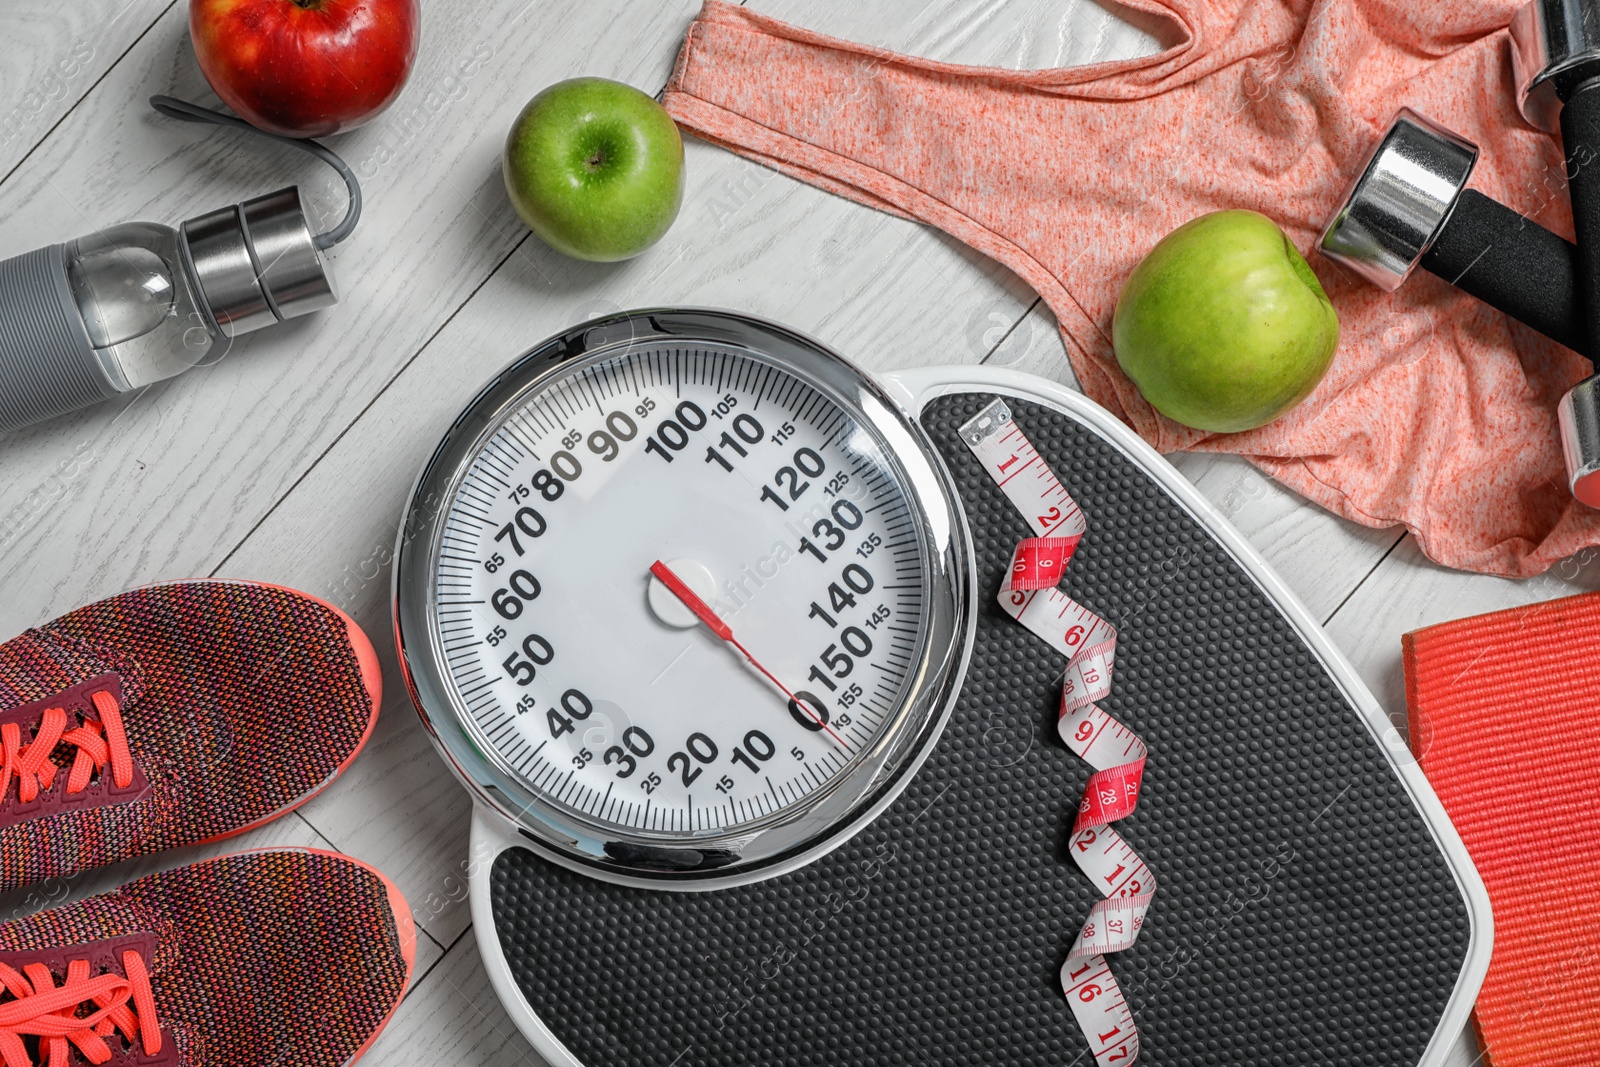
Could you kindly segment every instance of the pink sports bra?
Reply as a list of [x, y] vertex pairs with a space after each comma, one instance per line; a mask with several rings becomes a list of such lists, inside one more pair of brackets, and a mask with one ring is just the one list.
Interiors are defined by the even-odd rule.
[[[1063, 69], [1016, 71], [932, 62], [826, 37], [712, 0], [689, 29], [664, 101], [681, 127], [763, 164], [864, 204], [938, 227], [1009, 267], [1038, 290], [1055, 315], [1081, 387], [1164, 452], [1189, 449], [1240, 453], [1287, 486], [1339, 515], [1370, 526], [1406, 525], [1429, 557], [1452, 568], [1528, 576], [1600, 539], [1600, 514], [1574, 503], [1566, 489], [1554, 412], [1561, 394], [1588, 373], [1584, 359], [1420, 272], [1394, 295], [1380, 292], [1313, 252], [1321, 227], [1397, 107], [1407, 105], [1478, 143], [1484, 149], [1471, 184], [1571, 239], [1559, 144], [1525, 124], [1515, 109], [1506, 26], [1522, 0], [1301, 0], [1127, 0], [1144, 18], [1168, 21], [1178, 44], [1151, 57]], [[1118, 368], [1108, 339], [1115, 301], [1127, 273], [1161, 236], [1198, 214], [1229, 207], [1256, 209], [1275, 219], [1306, 254], [1340, 313], [1342, 339], [1333, 366], [1315, 393], [1286, 417], [1251, 432], [1218, 436], [1182, 427], [1155, 413]]]

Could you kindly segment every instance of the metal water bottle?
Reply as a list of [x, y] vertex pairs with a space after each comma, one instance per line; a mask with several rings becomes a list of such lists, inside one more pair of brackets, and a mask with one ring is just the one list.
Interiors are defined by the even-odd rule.
[[[221, 341], [335, 304], [337, 295], [323, 251], [352, 231], [360, 209], [359, 187], [345, 163], [320, 145], [264, 134], [315, 154], [339, 168], [351, 191], [351, 209], [342, 223], [326, 234], [313, 235], [295, 186], [193, 217], [176, 228], [152, 222], [129, 222], [0, 262], [0, 432], [60, 415], [163, 380], [220, 357], [227, 347]], [[151, 103], [171, 117], [252, 128], [236, 119], [159, 96]]]

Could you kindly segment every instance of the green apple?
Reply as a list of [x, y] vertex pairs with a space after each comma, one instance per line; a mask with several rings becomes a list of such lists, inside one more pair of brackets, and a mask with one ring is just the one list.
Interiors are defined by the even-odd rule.
[[682, 139], [674, 122], [662, 106], [643, 92], [618, 82], [589, 77], [563, 81], [541, 91], [521, 110], [506, 139], [503, 162], [504, 180], [514, 208], [534, 233], [555, 249], [579, 259], [614, 262], [636, 256], [658, 241], [668, 231], [681, 206], [684, 184]]
[[1258, 427], [1279, 417], [1310, 394], [1326, 372], [1337, 346], [1339, 329], [1336, 312], [1314, 273], [1290, 240], [1270, 218], [1253, 211], [1227, 209], [1192, 219], [1163, 238], [1135, 268], [1121, 291], [1113, 318], [1113, 343], [1118, 362], [1153, 407], [1178, 423], [1213, 432], [1236, 432]]

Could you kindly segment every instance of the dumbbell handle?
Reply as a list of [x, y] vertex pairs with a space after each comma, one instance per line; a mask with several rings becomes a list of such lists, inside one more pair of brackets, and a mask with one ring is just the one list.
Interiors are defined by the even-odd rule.
[[[1463, 190], [1436, 238], [1417, 265], [1537, 331], [1586, 356], [1591, 354], [1583, 300], [1579, 286], [1582, 273], [1578, 247], [1523, 215], [1472, 189]], [[1600, 236], [1587, 247], [1600, 249]]]
[[[1471, 189], [1462, 191], [1431, 246], [1420, 258], [1417, 265], [1593, 361], [1598, 346], [1589, 345], [1595, 308], [1600, 308], [1600, 299], [1585, 301], [1583, 293], [1596, 293], [1593, 257], [1586, 260], [1577, 246], [1496, 201]], [[1570, 489], [1578, 500], [1592, 508], [1600, 508], [1600, 376], [1591, 376], [1566, 393], [1558, 406], [1558, 421]], [[1589, 196], [1600, 192], [1599, 166], [1584, 189]], [[1576, 216], [1584, 217], [1577, 209], [1580, 181], [1571, 184]], [[1587, 248], [1600, 248], [1599, 236], [1588, 238]], [[1577, 230], [1582, 240], [1586, 230], [1580, 221]], [[1600, 102], [1600, 92], [1589, 99]], [[1569, 139], [1568, 145], [1584, 143]]]
[[1560, 115], [1569, 191], [1577, 241], [1576, 272], [1581, 313], [1591, 350], [1600, 342], [1600, 266], [1600, 161], [1596, 161], [1596, 151], [1600, 146], [1600, 78], [1592, 78], [1575, 87], [1567, 98]]
[[[1600, 76], [1561, 92], [1561, 118], [1577, 246], [1466, 186], [1478, 156], [1477, 146], [1420, 115], [1401, 108], [1359, 173], [1323, 233], [1319, 246], [1325, 255], [1387, 291], [1394, 291], [1417, 265], [1593, 361], [1600, 353], [1600, 128]], [[1570, 489], [1579, 501], [1600, 509], [1600, 375], [1593, 374], [1564, 395], [1557, 412]], [[1535, 0], [1512, 27], [1520, 48], [1530, 40], [1541, 57], [1552, 43], [1565, 49], [1570, 40], [1545, 40], [1542, 0]], [[1547, 62], [1518, 62], [1519, 77], [1551, 68]], [[1599, 42], [1589, 58], [1600, 61]], [[1583, 0], [1599, 12], [1600, 0]]]

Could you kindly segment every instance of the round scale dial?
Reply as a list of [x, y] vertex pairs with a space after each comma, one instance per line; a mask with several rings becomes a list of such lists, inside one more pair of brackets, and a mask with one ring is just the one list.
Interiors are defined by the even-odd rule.
[[432, 478], [425, 472], [402, 537], [398, 600], [404, 602], [407, 574], [426, 592], [424, 611], [397, 610], [409, 681], [453, 765], [510, 819], [530, 823], [562, 856], [633, 875], [718, 874], [763, 862], [811, 851], [840, 834], [926, 751], [948, 683], [952, 636], [939, 621], [952, 616], [949, 500], [932, 519], [924, 498], [933, 469], [919, 452], [909, 473], [903, 454], [914, 439], [877, 399], [846, 387], [866, 380], [836, 358], [708, 337], [641, 338], [639, 322], [626, 319], [626, 344], [588, 330], [592, 350], [523, 360], [529, 379], [519, 390], [513, 373], [479, 400], [472, 439]]

